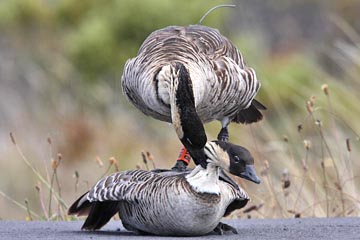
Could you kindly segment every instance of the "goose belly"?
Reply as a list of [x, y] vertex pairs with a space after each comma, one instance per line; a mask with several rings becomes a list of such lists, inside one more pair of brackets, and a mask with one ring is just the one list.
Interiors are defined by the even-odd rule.
[[[196, 71], [190, 69], [190, 74], [192, 81], [193, 91], [196, 111], [203, 123], [207, 123], [216, 120], [220, 120], [226, 117], [230, 117], [236, 113], [240, 109], [244, 107], [244, 103], [241, 96], [242, 92], [240, 91], [235, 91], [231, 93], [227, 91], [222, 91], [220, 84], [217, 80]], [[134, 85], [124, 82], [124, 93], [132, 104], [136, 106], [141, 111], [146, 115], [150, 116], [158, 120], [171, 123], [171, 111], [169, 99], [170, 92], [169, 87], [169, 83], [157, 84], [153, 83], [154, 75], [142, 75], [132, 82], [139, 83]]]
[[136, 203], [123, 202], [120, 206], [119, 211], [120, 217], [125, 228], [132, 231], [144, 232], [159, 235], [189, 236], [202, 235], [209, 233], [215, 228], [224, 214], [226, 207], [221, 207], [219, 198], [214, 201], [207, 199], [185, 199], [178, 195], [177, 198], [168, 199], [168, 201], [159, 202], [153, 201], [140, 201]]

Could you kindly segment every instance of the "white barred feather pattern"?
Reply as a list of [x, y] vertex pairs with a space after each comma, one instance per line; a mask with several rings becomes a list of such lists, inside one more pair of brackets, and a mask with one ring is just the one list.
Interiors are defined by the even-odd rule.
[[162, 121], [171, 122], [170, 106], [165, 93], [170, 91], [162, 81], [171, 81], [164, 76], [170, 72], [164, 72], [164, 68], [171, 66], [177, 62], [182, 63], [189, 72], [193, 87], [196, 111], [200, 118], [204, 123], [229, 117], [231, 121], [238, 112], [249, 107], [260, 87], [260, 83], [256, 77], [255, 71], [251, 68], [246, 66], [243, 57], [234, 45], [225, 37], [220, 34], [218, 30], [200, 25], [192, 25], [187, 27], [171, 26], [155, 31], [146, 39], [140, 48], [136, 57], [131, 59], [126, 62], [122, 78], [122, 87], [124, 93], [132, 103], [144, 113]]
[[100, 228], [110, 220], [113, 215], [119, 213], [123, 225], [127, 230], [144, 232], [161, 235], [179, 235], [183, 236], [194, 235], [202, 235], [210, 232], [217, 226], [222, 217], [227, 215], [236, 209], [244, 207], [250, 198], [246, 192], [238, 186], [219, 179], [219, 168], [230, 169], [230, 155], [225, 152], [226, 147], [217, 147], [218, 143], [208, 141], [207, 145], [208, 163], [206, 170], [199, 164], [194, 170], [186, 172], [175, 172], [171, 171], [158, 173], [144, 170], [131, 170], [119, 172], [103, 178], [97, 182], [95, 186], [73, 203], [69, 210], [68, 214], [89, 215], [82, 228], [89, 230], [95, 230]]

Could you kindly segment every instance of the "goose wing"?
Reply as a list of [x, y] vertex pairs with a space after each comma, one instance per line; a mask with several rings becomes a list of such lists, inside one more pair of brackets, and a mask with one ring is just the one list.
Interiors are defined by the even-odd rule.
[[91, 207], [94, 202], [114, 201], [115, 203], [122, 200], [132, 201], [136, 198], [138, 198], [142, 189], [149, 185], [149, 181], [151, 183], [157, 182], [155, 180], [162, 177], [156, 173], [140, 170], [131, 170], [127, 171], [119, 172], [106, 177], [99, 180], [91, 190], [85, 193], [74, 202], [68, 210], [68, 215], [75, 214], [79, 216], [88, 215]]
[[[211, 96], [210, 102], [218, 102], [223, 103], [224, 110], [228, 116], [234, 116], [233, 121], [239, 123], [250, 123], [258, 121], [262, 119], [262, 115], [260, 111], [266, 109], [263, 105], [254, 99], [261, 86], [260, 82], [257, 79], [255, 71], [246, 65], [241, 54], [233, 44], [216, 29], [211, 28], [199, 25], [194, 25], [183, 28], [182, 34], [187, 41], [193, 48], [197, 58], [203, 61], [207, 65], [211, 67], [208, 73], [212, 79], [210, 96]], [[236, 101], [237, 104], [228, 104]]]
[[135, 201], [135, 199], [140, 199], [142, 190], [151, 187], [151, 185], [155, 184], [157, 180], [161, 178], [161, 176], [155, 173], [147, 171], [141, 170], [131, 170], [127, 171], [115, 173], [98, 181], [92, 189], [88, 192], [87, 198], [90, 202], [97, 201], [119, 201], [123, 200], [128, 201]]
[[154, 183], [160, 176], [155, 173], [141, 170], [129, 170], [131, 171], [118, 172], [102, 179], [88, 192], [83, 195], [72, 204], [68, 211], [68, 215], [88, 216], [81, 229], [92, 230], [99, 229], [107, 223], [119, 210], [119, 201], [125, 200], [126, 201], [135, 201], [141, 197], [141, 190], [147, 187], [149, 187], [150, 183]]

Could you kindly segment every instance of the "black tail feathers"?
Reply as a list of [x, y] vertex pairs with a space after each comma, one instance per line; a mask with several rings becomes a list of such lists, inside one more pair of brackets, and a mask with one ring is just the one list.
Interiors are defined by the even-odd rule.
[[248, 124], [252, 123], [257, 122], [263, 119], [263, 115], [262, 114], [259, 110], [266, 110], [266, 107], [262, 104], [256, 100], [254, 99], [249, 107], [238, 112], [235, 117], [232, 121], [238, 123]]
[[68, 212], [69, 215], [88, 216], [84, 223], [82, 227], [83, 230], [95, 230], [99, 229], [107, 223], [118, 211], [118, 202], [107, 201], [101, 202], [91, 202], [87, 200], [87, 196], [88, 192], [83, 195], [72, 204], [69, 209]]
[[82, 227], [83, 230], [95, 230], [99, 229], [105, 225], [118, 211], [118, 202], [106, 201], [104, 202], [93, 202], [91, 207], [90, 212], [85, 222]]

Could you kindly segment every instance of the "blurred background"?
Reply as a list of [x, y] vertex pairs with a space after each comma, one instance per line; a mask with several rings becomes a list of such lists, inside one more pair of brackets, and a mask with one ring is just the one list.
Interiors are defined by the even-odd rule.
[[[235, 44], [243, 55], [247, 64], [255, 69], [263, 87], [256, 98], [268, 107], [263, 121], [252, 125], [230, 125], [230, 141], [247, 147], [255, 157], [257, 171], [263, 182], [258, 185], [237, 179], [253, 199], [247, 207], [232, 214], [233, 218], [275, 218], [360, 216], [360, 164], [359, 159], [360, 103], [360, 2], [355, 0], [287, 0], [191, 1], [159, 0], [137, 1], [115, 0], [1, 0], [0, 5], [0, 219], [68, 219], [65, 213], [66, 207], [91, 186], [102, 176], [118, 169], [147, 168], [142, 159], [141, 152], [149, 151], [153, 160], [147, 165], [165, 168], [171, 167], [174, 163], [181, 145], [171, 125], [146, 117], [125, 99], [121, 91], [120, 81], [124, 64], [127, 59], [135, 56], [140, 45], [152, 31], [170, 25], [195, 25], [207, 10], [218, 4], [235, 3], [237, 8], [221, 8], [211, 13], [201, 24], [218, 29]], [[206, 125], [208, 139], [215, 139], [221, 125], [216, 122]]]

